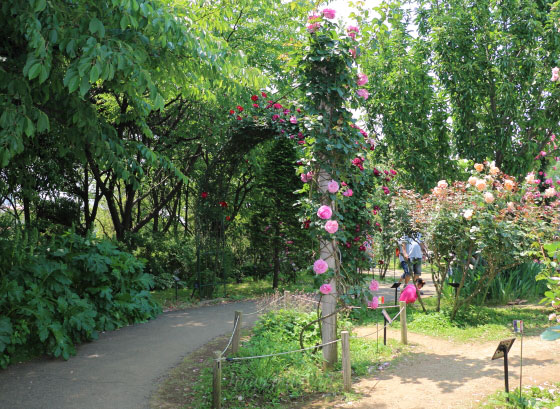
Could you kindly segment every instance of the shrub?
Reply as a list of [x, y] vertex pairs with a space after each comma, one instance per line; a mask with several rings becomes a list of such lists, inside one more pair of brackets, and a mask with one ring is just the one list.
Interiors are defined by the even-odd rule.
[[[30, 241], [27, 234], [11, 234], [14, 239], [12, 249], [7, 243], [4, 229], [1, 251], [5, 254], [11, 255], [12, 265], [3, 264], [0, 281], [0, 366], [6, 367], [15, 353], [22, 348], [66, 359], [75, 352], [75, 344], [97, 338], [98, 331], [112, 330], [131, 323], [142, 322], [157, 315], [161, 309], [151, 298], [149, 291], [153, 281], [151, 276], [143, 272], [143, 263], [130, 254], [121, 250], [111, 241], [85, 237], [69, 232], [43, 243]], [[12, 257], [15, 252], [19, 257]]]

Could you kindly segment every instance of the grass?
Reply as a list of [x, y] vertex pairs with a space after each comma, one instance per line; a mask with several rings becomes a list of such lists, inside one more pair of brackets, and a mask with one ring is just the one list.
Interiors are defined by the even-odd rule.
[[[324, 397], [355, 399], [357, 394], [343, 394], [343, 389], [340, 356], [341, 352], [339, 343], [339, 361], [333, 370], [326, 372], [322, 370], [322, 355], [320, 351], [312, 352], [297, 352], [290, 354], [271, 357], [229, 362], [223, 362], [222, 371], [222, 390], [223, 406], [230, 409], [239, 408], [272, 408], [299, 407], [303, 403], [320, 395]], [[172, 372], [152, 400], [152, 408], [179, 408], [206, 409], [211, 407], [212, 375], [212, 350], [223, 349], [227, 340], [223, 337], [218, 344], [208, 345], [186, 358], [184, 362]], [[237, 356], [252, 356], [291, 350], [299, 349], [298, 335], [302, 327], [315, 318], [314, 312], [287, 310], [279, 310], [263, 315], [252, 331], [251, 337], [245, 336], [240, 350]], [[389, 362], [406, 353], [409, 350], [391, 339], [386, 347], [380, 342], [378, 346], [374, 340], [359, 338], [350, 340], [350, 345], [353, 376], [365, 376], [385, 369]], [[305, 346], [316, 345], [321, 338], [316, 325], [306, 332]]]
[[[553, 409], [560, 406], [560, 383], [546, 383], [536, 386], [523, 386], [521, 398], [518, 388], [508, 394], [503, 391], [497, 392], [486, 399], [479, 407], [481, 409], [516, 408], [520, 409], [547, 408]], [[505, 400], [509, 397], [509, 403]]]
[[[272, 294], [276, 292], [293, 291], [314, 292], [316, 289], [313, 282], [313, 277], [308, 274], [302, 275], [298, 277], [295, 283], [282, 283], [277, 290], [272, 288], [272, 279], [268, 278], [263, 280], [258, 280], [246, 279], [241, 283], [227, 283], [226, 286], [225, 296], [223, 285], [217, 286], [214, 295], [215, 299], [230, 301], [236, 301], [246, 299], [252, 299]], [[159, 303], [163, 310], [173, 310], [190, 307], [197, 304], [201, 301], [197, 293], [193, 294], [192, 288], [180, 288], [177, 292], [177, 299], [174, 287], [166, 290], [156, 290], [151, 292], [155, 300]]]
[[[407, 324], [410, 331], [460, 342], [473, 341], [483, 341], [498, 340], [512, 335], [512, 320], [524, 320], [525, 335], [538, 335], [549, 326], [548, 315], [551, 311], [543, 307], [535, 306], [509, 306], [501, 307], [471, 306], [459, 313], [453, 322], [449, 317], [449, 306], [445, 305], [440, 312], [435, 312], [435, 298], [425, 298], [424, 301], [428, 310], [427, 314], [423, 313], [420, 306], [416, 304], [407, 308]], [[382, 322], [381, 314], [369, 314], [357, 317], [356, 322], [360, 325], [365, 325], [372, 322]]]

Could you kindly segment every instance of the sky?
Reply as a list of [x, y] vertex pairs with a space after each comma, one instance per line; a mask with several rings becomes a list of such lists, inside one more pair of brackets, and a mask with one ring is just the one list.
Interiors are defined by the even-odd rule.
[[[350, 23], [351, 21], [348, 16], [355, 9], [348, 4], [352, 2], [348, 0], [336, 0], [329, 2], [328, 7], [337, 10], [337, 19], [339, 16]], [[367, 8], [372, 8], [378, 6], [381, 2], [381, 0], [361, 0]], [[352, 1], [356, 3], [356, 0]]]

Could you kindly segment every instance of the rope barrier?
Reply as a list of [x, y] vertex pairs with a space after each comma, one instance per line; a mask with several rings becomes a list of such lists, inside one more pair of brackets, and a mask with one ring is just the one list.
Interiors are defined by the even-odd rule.
[[283, 295], [278, 298], [279, 299], [274, 300], [268, 304], [266, 305], [262, 308], [261, 309], [251, 313], [245, 313], [243, 314], [247, 316], [249, 315], [253, 315], [259, 313], [263, 311], [271, 305], [279, 301], [285, 297], [284, 295]]
[[320, 348], [341, 341], [341, 338], [324, 344], [300, 349], [287, 351], [277, 353], [255, 356], [243, 357], [221, 358], [221, 360], [225, 360], [229, 362], [233, 361], [254, 359], [270, 357], [288, 354], [292, 353], [305, 351], [307, 350]]
[[239, 320], [239, 316], [237, 316], [235, 321], [234, 326], [232, 333], [232, 334], [227, 345], [223, 351], [222, 350], [222, 355], [224, 354], [231, 344], [237, 327]]

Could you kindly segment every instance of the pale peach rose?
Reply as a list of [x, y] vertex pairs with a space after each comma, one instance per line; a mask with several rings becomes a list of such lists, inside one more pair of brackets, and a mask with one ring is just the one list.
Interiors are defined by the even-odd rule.
[[532, 173], [530, 173], [526, 175], [525, 180], [528, 183], [533, 183], [535, 179], [534, 174]]
[[472, 218], [473, 214], [473, 210], [472, 209], [468, 209], [463, 212], [463, 216], [466, 220], [470, 220]]
[[547, 199], [548, 198], [552, 197], [556, 195], [556, 191], [554, 187], [549, 187], [551, 188], [546, 189], [544, 193], [544, 195]]
[[438, 197], [443, 195], [443, 189], [439, 188], [440, 187], [435, 187], [433, 190], [433, 194], [437, 196], [438, 196]]
[[515, 208], [515, 204], [512, 202], [508, 202], [507, 205], [507, 210], [510, 212], [514, 212]]
[[493, 184], [494, 180], [490, 175], [486, 175], [488, 176], [485, 176], [485, 178], [488, 184], [491, 184], [489, 185]]
[[471, 176], [470, 178], [469, 176], [468, 182], [470, 185], [475, 186], [478, 180], [479, 179], [473, 176]]
[[509, 179], [508, 179], [504, 181], [504, 186], [506, 190], [511, 191], [513, 190], [515, 186], [515, 182]]
[[478, 179], [476, 182], [476, 188], [480, 191], [481, 191], [485, 190], [487, 186], [486, 181], [482, 179]]
[[500, 169], [498, 167], [494, 166], [492, 166], [489, 171], [490, 173], [491, 174], [495, 176], [496, 175], [500, 172]]
[[479, 172], [482, 172], [484, 168], [484, 165], [479, 163], [476, 163], [474, 166], [475, 170]]
[[484, 194], [484, 198], [485, 202], [489, 204], [494, 202], [495, 199], [493, 194], [489, 192], [487, 192]]
[[442, 189], [446, 189], [448, 186], [448, 182], [447, 184], [446, 180], [440, 180], [437, 185], [438, 187]]

